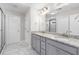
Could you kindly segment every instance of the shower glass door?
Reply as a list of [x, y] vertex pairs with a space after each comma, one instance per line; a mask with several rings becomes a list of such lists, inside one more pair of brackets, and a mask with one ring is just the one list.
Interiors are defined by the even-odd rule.
[[0, 11], [0, 52], [1, 52], [5, 44], [5, 16], [1, 8]]

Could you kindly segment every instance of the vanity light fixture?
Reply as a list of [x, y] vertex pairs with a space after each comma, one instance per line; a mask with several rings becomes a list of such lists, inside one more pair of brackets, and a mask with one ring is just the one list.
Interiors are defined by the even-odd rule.
[[44, 7], [38, 11], [41, 13], [39, 14], [43, 15], [47, 14], [49, 11], [48, 7]]
[[78, 14], [75, 18], [75, 20], [79, 18], [79, 16]]

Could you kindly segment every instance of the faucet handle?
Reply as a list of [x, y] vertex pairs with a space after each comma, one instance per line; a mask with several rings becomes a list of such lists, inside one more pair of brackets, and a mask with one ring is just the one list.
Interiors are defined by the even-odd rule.
[[73, 32], [70, 30], [66, 30], [65, 34], [66, 33], [67, 34]]

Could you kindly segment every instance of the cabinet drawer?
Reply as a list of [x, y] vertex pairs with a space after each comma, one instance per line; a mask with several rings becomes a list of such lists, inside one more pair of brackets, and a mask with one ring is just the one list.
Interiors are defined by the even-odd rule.
[[41, 55], [45, 55], [45, 50], [43, 49], [41, 49]]
[[62, 50], [57, 48], [56, 51], [57, 49], [57, 55], [70, 55], [70, 54]]
[[45, 49], [45, 42], [41, 41], [41, 48], [44, 49]]
[[41, 37], [41, 41], [44, 41], [45, 43], [45, 37]]
[[57, 47], [68, 52], [72, 54], [77, 54], [77, 48], [73, 47], [69, 45], [63, 44], [64, 43], [54, 41], [50, 39], [47, 39], [46, 41], [46, 45], [48, 43]]

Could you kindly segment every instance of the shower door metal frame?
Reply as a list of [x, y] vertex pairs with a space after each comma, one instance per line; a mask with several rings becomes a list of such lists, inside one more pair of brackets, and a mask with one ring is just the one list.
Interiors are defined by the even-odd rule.
[[3, 11], [0, 7], [1, 13], [1, 47], [0, 54], [5, 44], [5, 16]]

